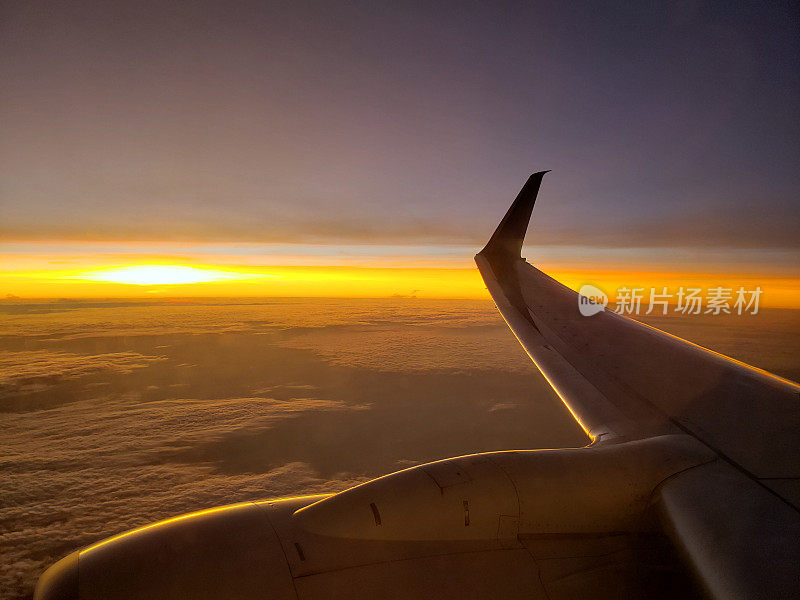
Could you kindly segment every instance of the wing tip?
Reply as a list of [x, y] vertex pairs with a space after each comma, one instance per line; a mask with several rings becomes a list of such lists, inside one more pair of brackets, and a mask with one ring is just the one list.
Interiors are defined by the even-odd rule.
[[544, 176], [550, 169], [533, 173], [529, 177], [488, 242], [480, 253], [490, 258], [498, 258], [507, 260], [520, 258], [522, 245], [526, 234], [535, 202]]

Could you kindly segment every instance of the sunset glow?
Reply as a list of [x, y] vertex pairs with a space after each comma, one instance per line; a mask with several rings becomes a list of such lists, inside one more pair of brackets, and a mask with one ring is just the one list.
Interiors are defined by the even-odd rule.
[[[19, 261], [29, 268], [15, 269], [9, 264], [0, 264], [0, 297], [13, 298], [151, 297], [157, 295], [168, 297], [340, 297], [363, 298], [489, 298], [477, 270], [465, 258], [464, 265], [444, 262], [441, 266], [430, 266], [424, 261], [412, 267], [385, 266], [378, 260], [371, 260], [373, 266], [358, 265], [233, 264], [235, 257], [228, 257], [226, 264], [163, 264], [147, 263], [115, 265], [98, 261], [92, 265], [85, 256], [82, 261], [60, 260], [47, 263], [41, 260]], [[587, 283], [599, 287], [613, 299], [616, 290], [624, 286], [645, 289], [667, 287], [674, 290], [682, 286], [706, 289], [717, 286], [763, 290], [762, 307], [800, 308], [800, 283], [790, 270], [765, 271], [757, 274], [743, 273], [724, 268], [695, 271], [680, 270], [680, 265], [662, 265], [660, 269], [610, 268], [604, 264], [592, 265], [545, 261], [536, 265], [575, 291]]]
[[72, 278], [104, 282], [138, 285], [163, 285], [188, 284], [270, 277], [268, 274], [251, 274], [179, 265], [135, 265], [92, 271], [72, 276]]

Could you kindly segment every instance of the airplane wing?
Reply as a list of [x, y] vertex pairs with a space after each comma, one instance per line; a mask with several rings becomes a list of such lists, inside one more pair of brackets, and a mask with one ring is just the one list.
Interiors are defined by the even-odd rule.
[[536, 364], [595, 443], [579, 449], [511, 450], [465, 455], [407, 468], [332, 495], [251, 502], [180, 516], [115, 536], [68, 555], [41, 575], [35, 600], [164, 600], [180, 597], [210, 600], [267, 597], [300, 600], [340, 598], [551, 600], [694, 597], [696, 581], [713, 600], [800, 598], [796, 571], [800, 560], [800, 496], [798, 492], [799, 386], [606, 310], [589, 317], [580, 315], [578, 295], [523, 261], [519, 254], [543, 173], [533, 175], [476, 261], [499, 310]]
[[609, 310], [603, 310], [591, 316], [583, 316], [579, 310], [579, 295], [521, 259], [521, 249], [533, 208], [545, 171], [531, 175], [485, 248], [476, 257], [477, 264], [496, 306], [528, 354], [588, 435], [596, 442], [618, 441], [643, 438], [666, 433], [686, 433], [699, 440], [738, 469], [763, 483], [796, 505], [800, 505], [800, 493], [793, 482], [800, 473], [800, 385], [709, 350]]

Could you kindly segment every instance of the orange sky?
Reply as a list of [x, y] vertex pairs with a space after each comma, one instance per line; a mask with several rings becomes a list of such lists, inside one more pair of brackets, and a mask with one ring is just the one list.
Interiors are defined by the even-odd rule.
[[[793, 69], [799, 43], [791, 12], [781, 3], [712, 8], [705, 19], [687, 18], [684, 5], [620, 11], [620, 7], [563, 10], [558, 3], [508, 10], [493, 3], [471, 3], [454, 11], [444, 3], [386, 7], [337, 2], [311, 9], [302, 3], [245, 2], [239, 10], [219, 10], [213, 3], [85, 3], [9, 3], [3, 17], [10, 35], [0, 36], [1, 123], [0, 148], [0, 297], [263, 296], [369, 296], [478, 297], [487, 295], [472, 261], [531, 172], [549, 168], [528, 236], [531, 262], [573, 287], [592, 282], [612, 294], [617, 287], [762, 287], [764, 306], [800, 306], [799, 156], [795, 125], [800, 99]], [[119, 273], [103, 278], [97, 270], [162, 264], [184, 267], [135, 282]]]
[[[372, 255], [367, 248], [361, 256], [343, 256], [331, 250], [308, 247], [305, 255], [247, 255], [224, 253], [198, 255], [176, 251], [171, 255], [163, 251], [158, 255], [140, 252], [108, 253], [91, 246], [79, 248], [65, 248], [61, 253], [46, 247], [43, 252], [4, 254], [0, 262], [0, 297], [18, 298], [261, 296], [318, 297], [360, 297], [489, 298], [468, 249], [456, 249], [437, 257], [434, 251], [416, 255], [394, 250], [383, 256]], [[762, 289], [761, 306], [800, 308], [800, 281], [790, 266], [759, 264], [705, 264], [692, 263], [690, 268], [665, 259], [648, 268], [640, 262], [619, 257], [612, 263], [564, 257], [558, 260], [551, 258], [530, 261], [573, 289], [589, 283], [601, 288], [613, 298], [619, 287], [666, 288], [674, 294], [680, 286], [706, 288], [721, 286], [731, 288]]]

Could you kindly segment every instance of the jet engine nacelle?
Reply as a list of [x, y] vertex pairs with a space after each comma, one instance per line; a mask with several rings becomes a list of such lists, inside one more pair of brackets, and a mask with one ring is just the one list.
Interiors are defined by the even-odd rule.
[[672, 474], [714, 459], [716, 455], [688, 436], [663, 436], [629, 443], [593, 446], [577, 449], [509, 451], [469, 455], [422, 465], [379, 478], [327, 498], [299, 510], [293, 516], [296, 527], [310, 533], [344, 539], [411, 541], [513, 539], [519, 535], [554, 533], [588, 534], [615, 531], [636, 531], [642, 528], [641, 517], [655, 487]]
[[[38, 600], [281, 598], [455, 597], [507, 598], [554, 597], [564, 578], [555, 571], [553, 588], [534, 556], [542, 547], [537, 538], [552, 546], [552, 535], [567, 542], [570, 570], [585, 571], [584, 577], [599, 577], [593, 558], [631, 548], [625, 535], [646, 531], [650, 524], [643, 518], [657, 485], [674, 474], [715, 459], [715, 454], [687, 436], [665, 436], [639, 441], [562, 450], [516, 451], [475, 454], [421, 465], [380, 478], [333, 495], [247, 503], [185, 515], [104, 540], [57, 562], [41, 577], [34, 597]], [[352, 577], [357, 576], [363, 587], [352, 589]], [[571, 581], [587, 582], [573, 575]]]

